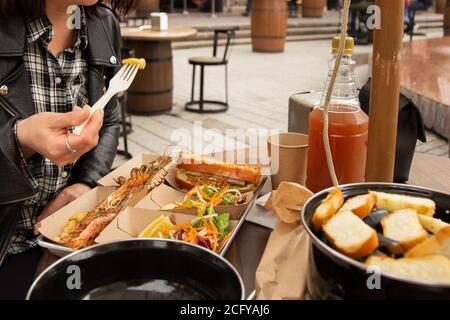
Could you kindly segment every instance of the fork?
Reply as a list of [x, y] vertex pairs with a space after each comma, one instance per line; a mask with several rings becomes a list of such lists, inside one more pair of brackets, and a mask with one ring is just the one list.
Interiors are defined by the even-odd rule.
[[[111, 99], [115, 95], [120, 92], [128, 90], [128, 89], [135, 78], [139, 68], [138, 65], [124, 64], [118, 72], [110, 81], [108, 89], [104, 95], [91, 107], [90, 112], [91, 116], [96, 110], [103, 109]], [[79, 135], [81, 134], [86, 124], [89, 119], [81, 125], [74, 128], [73, 133]]]

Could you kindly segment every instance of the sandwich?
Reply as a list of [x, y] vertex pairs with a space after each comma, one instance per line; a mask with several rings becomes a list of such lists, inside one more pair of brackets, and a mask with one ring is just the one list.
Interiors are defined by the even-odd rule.
[[187, 190], [191, 190], [195, 187], [199, 186], [208, 185], [220, 189], [226, 188], [239, 190], [241, 192], [248, 192], [255, 189], [261, 174], [261, 168], [256, 165], [239, 165], [226, 163], [215, 159], [189, 154], [181, 154], [176, 169], [175, 180], [180, 187]]

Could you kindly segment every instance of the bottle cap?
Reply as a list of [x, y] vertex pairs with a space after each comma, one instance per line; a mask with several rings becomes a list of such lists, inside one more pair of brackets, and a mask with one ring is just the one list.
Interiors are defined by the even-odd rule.
[[[347, 36], [345, 39], [345, 41], [344, 54], [349, 55], [350, 55], [354, 52], [353, 51], [355, 45], [354, 42], [354, 38], [352, 37]], [[337, 36], [333, 38], [332, 43], [332, 51], [333, 53], [337, 53], [339, 49], [340, 42], [340, 38], [341, 37]]]

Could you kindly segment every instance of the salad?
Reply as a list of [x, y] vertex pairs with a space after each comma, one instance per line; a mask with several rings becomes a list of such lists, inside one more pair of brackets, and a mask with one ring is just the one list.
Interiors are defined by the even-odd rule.
[[235, 189], [224, 188], [220, 189], [210, 185], [204, 185], [200, 186], [197, 186], [190, 190], [186, 195], [184, 199], [183, 203], [175, 203], [176, 208], [194, 208], [205, 207], [207, 208], [220, 205], [234, 205], [241, 204], [246, 202], [246, 196], [242, 194], [239, 190]]
[[203, 206], [197, 206], [197, 216], [189, 222], [181, 224], [174, 225], [167, 216], [162, 216], [150, 224], [139, 236], [139, 238], [160, 238], [178, 240], [191, 243], [210, 249], [216, 253], [220, 252], [228, 240], [231, 234], [228, 230], [230, 225], [230, 215], [227, 213], [218, 215], [214, 210], [214, 206], [210, 205], [209, 207]]

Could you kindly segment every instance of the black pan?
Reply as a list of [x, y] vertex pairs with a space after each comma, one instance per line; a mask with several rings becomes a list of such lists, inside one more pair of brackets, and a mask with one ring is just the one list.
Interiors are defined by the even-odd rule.
[[[314, 195], [305, 205], [302, 214], [302, 223], [312, 239], [309, 254], [309, 267], [307, 275], [307, 285], [310, 295], [315, 299], [450, 299], [450, 285], [444, 285], [435, 284], [403, 278], [385, 274], [381, 275], [380, 289], [369, 289], [367, 285], [368, 275], [367, 270], [362, 262], [350, 258], [340, 253], [330, 246], [321, 234], [314, 232], [311, 226], [311, 222], [314, 211], [332, 189], [328, 189]], [[367, 193], [369, 190], [423, 197], [431, 199], [436, 202], [437, 207], [435, 217], [450, 223], [450, 195], [424, 188], [400, 184], [367, 183], [340, 186], [345, 198]]]
[[157, 239], [135, 239], [93, 246], [71, 254], [58, 261], [45, 270], [35, 281], [28, 292], [27, 299], [67, 299], [78, 300], [82, 299], [159, 300], [163, 299], [172, 300], [221, 300], [228, 299], [235, 300], [244, 299], [244, 285], [240, 276], [230, 263], [223, 258], [209, 250], [194, 245], [171, 240]]

